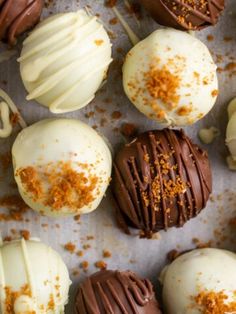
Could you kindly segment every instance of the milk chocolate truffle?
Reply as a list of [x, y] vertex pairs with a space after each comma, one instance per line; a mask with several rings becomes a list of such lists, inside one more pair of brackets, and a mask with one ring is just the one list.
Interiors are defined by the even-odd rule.
[[160, 24], [170, 27], [176, 28], [182, 30], [199, 30], [206, 27], [216, 24], [218, 20], [220, 13], [223, 11], [224, 7], [225, 0], [139, 0], [142, 5], [146, 8], [154, 19]]
[[48, 18], [40, 23], [23, 43], [23, 48], [19, 59], [21, 76], [26, 89], [28, 92], [27, 100], [36, 100], [41, 104], [49, 108], [52, 113], [63, 113], [79, 109], [90, 103], [106, 78], [108, 68], [111, 61], [111, 43], [108, 35], [104, 27], [98, 20], [96, 16], [90, 16], [83, 9], [77, 12], [73, 12], [57, 14]]
[[116, 156], [114, 164], [113, 183], [113, 192], [117, 205], [117, 216], [119, 224], [129, 234], [129, 226], [141, 230], [141, 236], [147, 237], [151, 237], [153, 233], [163, 229], [167, 229], [173, 226], [180, 227], [190, 219], [198, 215], [205, 206], [212, 188], [212, 184], [211, 171], [207, 153], [191, 142], [182, 130], [177, 130], [166, 129], [151, 131], [141, 134], [130, 143], [126, 145], [120, 150]]
[[69, 274], [66, 266], [59, 255], [49, 247], [38, 240], [30, 240], [26, 241], [23, 239], [10, 242], [6, 242], [0, 245], [0, 301], [1, 305], [0, 312], [2, 314], [53, 314], [64, 313], [64, 308], [68, 300], [69, 289], [71, 282], [69, 278]]
[[159, 29], [140, 42], [129, 51], [126, 57], [123, 68], [123, 84], [125, 92], [132, 103], [144, 114], [149, 118], [157, 121], [161, 124], [176, 126], [184, 126], [192, 124], [205, 116], [212, 108], [216, 101], [218, 93], [217, 68], [208, 49], [205, 44], [195, 37], [190, 35], [186, 32], [179, 31], [174, 29]]
[[12, 0], [0, 0], [0, 40], [8, 41], [9, 45], [15, 45], [18, 36], [33, 27], [39, 20], [43, 6], [44, 0], [18, 0], [17, 2]]
[[88, 125], [78, 120], [72, 119], [47, 119], [36, 123], [20, 132], [15, 141], [12, 150], [14, 172], [19, 191], [26, 204], [31, 208], [39, 212], [44, 215], [59, 217], [89, 213], [97, 208], [103, 197], [110, 181], [112, 163], [110, 150], [102, 137]]
[[75, 304], [75, 314], [87, 314], [91, 313], [96, 314], [111, 314], [109, 313], [118, 314], [128, 313], [139, 314], [161, 314], [160, 308], [155, 296], [152, 284], [148, 279], [141, 279], [134, 273], [130, 271], [119, 271], [103, 270], [94, 274], [84, 281], [84, 282], [80, 287], [77, 294]]
[[163, 303], [166, 314], [181, 314], [186, 313], [190, 314], [215, 313], [223, 314], [236, 312], [236, 274], [235, 270], [236, 266], [236, 254], [232, 252], [224, 250], [212, 248], [206, 248], [202, 249], [197, 249], [180, 256], [164, 269], [161, 275], [160, 279], [163, 285]]

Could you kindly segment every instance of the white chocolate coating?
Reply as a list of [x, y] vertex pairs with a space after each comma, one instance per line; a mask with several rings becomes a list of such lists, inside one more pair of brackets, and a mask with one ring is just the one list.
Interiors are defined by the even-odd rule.
[[175, 260], [168, 266], [164, 269], [161, 275], [161, 281], [163, 285], [163, 303], [167, 314], [202, 314], [201, 308], [194, 304], [194, 297], [203, 291], [223, 292], [229, 297], [225, 302], [229, 302], [236, 301], [236, 297], [235, 293], [236, 289], [236, 254], [225, 250], [208, 248], [204, 249], [197, 249], [182, 255]]
[[[70, 119], [46, 119], [35, 124], [23, 130], [18, 136], [13, 146], [12, 152], [15, 177], [18, 187], [20, 193], [25, 202], [33, 209], [45, 215], [61, 217], [65, 216], [82, 214], [90, 212], [96, 209], [101, 201], [109, 184], [112, 163], [110, 151], [102, 137], [88, 125], [78, 120]], [[45, 204], [45, 200], [48, 197], [50, 186], [49, 178], [43, 177], [42, 182], [42, 187], [44, 191], [42, 198], [35, 199], [23, 183], [21, 178], [18, 174], [20, 169], [31, 167], [42, 169], [48, 165], [53, 165], [56, 172], [58, 167], [57, 163], [66, 163], [70, 163], [70, 166], [77, 175], [83, 174], [84, 180], [88, 180], [87, 185], [89, 184], [89, 178], [94, 175], [98, 179], [94, 188], [90, 194], [91, 196], [89, 203], [83, 203], [78, 207], [71, 206], [66, 203], [56, 209], [52, 206]], [[71, 178], [63, 178], [65, 184], [69, 186]], [[81, 198], [80, 193], [76, 197]], [[77, 193], [76, 189], [73, 193]], [[59, 175], [59, 181], [61, 176]]]
[[[7, 242], [1, 245], [0, 250], [0, 292], [1, 314], [12, 314], [13, 309], [15, 314], [27, 314], [31, 313], [44, 314], [59, 314], [64, 313], [64, 308], [68, 300], [69, 287], [71, 283], [69, 277], [68, 271], [60, 256], [52, 249], [39, 241], [33, 240], [26, 241], [23, 239], [18, 241]], [[16, 292], [18, 296], [9, 305], [9, 298]], [[7, 308], [7, 304], [12, 310], [11, 312]]]
[[[129, 99], [137, 108], [140, 111], [148, 117], [157, 121], [162, 124], [176, 126], [183, 126], [195, 123], [209, 112], [213, 106], [216, 100], [218, 91], [218, 84], [216, 71], [216, 67], [208, 49], [201, 41], [185, 32], [167, 28], [156, 31], [132, 48], [127, 55], [123, 68], [123, 83], [124, 89]], [[147, 79], [154, 85], [153, 93], [147, 88]], [[164, 75], [167, 71], [178, 78], [168, 81], [169, 77]], [[150, 69], [153, 69], [156, 73], [156, 77], [151, 76]], [[158, 75], [162, 70], [162, 78]], [[172, 100], [177, 97], [176, 101]], [[172, 95], [170, 90], [172, 87]]]
[[27, 100], [35, 99], [41, 104], [49, 108], [52, 113], [61, 113], [73, 111], [81, 108], [87, 105], [94, 97], [96, 92], [99, 88], [106, 77], [108, 67], [111, 62], [111, 44], [108, 35], [103, 26], [98, 22], [96, 17], [88, 16], [84, 9], [77, 12], [58, 14], [48, 18], [39, 24], [24, 42], [20, 59], [19, 57], [21, 76], [26, 89], [29, 93]]
[[229, 121], [227, 126], [226, 135], [226, 143], [230, 152], [232, 160], [235, 161], [236, 161], [236, 98], [229, 103], [228, 108], [228, 113]]

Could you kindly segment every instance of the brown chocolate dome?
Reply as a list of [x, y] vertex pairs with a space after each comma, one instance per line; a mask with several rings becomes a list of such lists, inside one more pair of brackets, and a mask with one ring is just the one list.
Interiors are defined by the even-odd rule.
[[139, 0], [142, 5], [148, 10], [151, 15], [158, 23], [166, 26], [175, 28], [183, 30], [199, 30], [205, 27], [213, 25], [217, 23], [220, 13], [222, 12], [224, 8], [225, 0]]
[[18, 36], [33, 27], [39, 20], [43, 6], [44, 1], [42, 0], [0, 0], [0, 40], [4, 40], [10, 45], [14, 45], [16, 42]]
[[212, 189], [212, 179], [210, 166], [207, 153], [191, 142], [182, 130], [177, 130], [166, 129], [151, 131], [141, 134], [133, 141], [129, 144], [125, 145], [118, 153], [115, 159], [112, 186], [113, 194], [117, 204], [117, 216], [119, 223], [128, 234], [129, 232], [129, 226], [141, 230], [141, 236], [150, 237], [157, 231], [175, 226], [179, 227], [192, 218], [198, 215], [203, 208], [205, 207]]
[[84, 281], [84, 282], [80, 287], [76, 296], [75, 305], [75, 314], [91, 314], [89, 313], [98, 314], [161, 314], [160, 308], [155, 296], [152, 284], [148, 279], [141, 279], [134, 273], [130, 271], [119, 271], [103, 270], [94, 274]]

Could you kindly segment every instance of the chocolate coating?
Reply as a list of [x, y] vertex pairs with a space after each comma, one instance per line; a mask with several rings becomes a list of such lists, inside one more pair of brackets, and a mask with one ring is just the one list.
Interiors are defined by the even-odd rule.
[[148, 10], [151, 15], [158, 23], [166, 26], [175, 28], [183, 30], [199, 30], [208, 26], [215, 25], [217, 22], [220, 14], [224, 8], [225, 0], [139, 0], [142, 5]]
[[42, 11], [44, 0], [0, 0], [0, 40], [6, 41], [11, 46], [15, 44], [18, 36], [33, 27], [39, 20]]
[[161, 314], [160, 308], [155, 296], [152, 284], [149, 280], [137, 278], [137, 275], [130, 271], [119, 271], [103, 270], [94, 274], [84, 281], [84, 282], [80, 287], [77, 294], [75, 304], [75, 314]]
[[132, 142], [124, 146], [118, 153], [115, 159], [112, 188], [114, 197], [117, 204], [117, 216], [120, 226], [129, 234], [129, 226], [141, 230], [141, 236], [150, 237], [157, 231], [175, 226], [179, 227], [192, 218], [198, 215], [205, 206], [212, 189], [212, 179], [210, 166], [207, 153], [191, 142], [182, 130], [177, 130], [165, 129], [146, 132], [140, 135]]

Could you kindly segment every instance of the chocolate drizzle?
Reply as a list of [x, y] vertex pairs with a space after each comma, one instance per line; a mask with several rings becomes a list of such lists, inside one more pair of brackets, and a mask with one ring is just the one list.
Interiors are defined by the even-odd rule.
[[14, 45], [18, 36], [26, 31], [36, 24], [39, 20], [43, 6], [44, 1], [42, 0], [0, 0], [0, 40], [8, 41], [9, 45]]
[[150, 281], [145, 279], [143, 280], [138, 278], [133, 272], [129, 271], [122, 272], [118, 271], [103, 270], [94, 274], [86, 280], [81, 286], [76, 297], [75, 308], [75, 314], [161, 314], [158, 303], [156, 300], [152, 285]]
[[112, 188], [114, 197], [117, 204], [117, 217], [119, 223], [128, 234], [131, 227], [141, 230], [141, 235], [145, 237], [151, 237], [153, 233], [163, 229], [167, 229], [173, 226], [181, 226], [190, 219], [198, 215], [205, 206], [212, 188], [212, 182], [210, 166], [207, 153], [192, 143], [182, 130], [174, 130], [166, 129], [162, 130], [150, 131], [140, 135], [132, 142], [124, 146], [115, 158]]
[[201, 29], [216, 24], [218, 20], [220, 13], [224, 10], [225, 0], [139, 0], [143, 5], [150, 13], [155, 20], [159, 23], [166, 26], [175, 28], [183, 30], [192, 30]]

